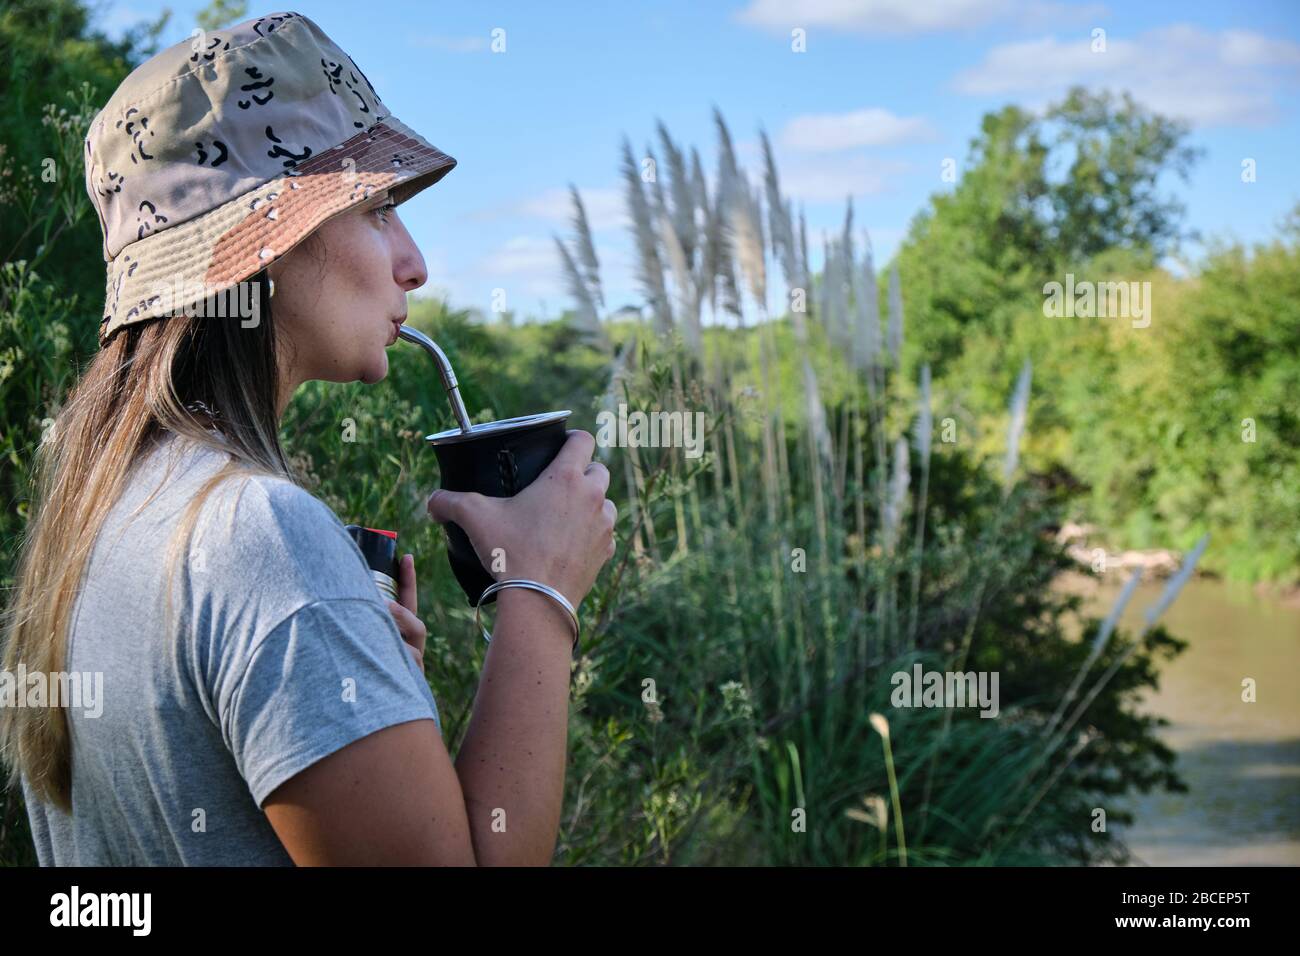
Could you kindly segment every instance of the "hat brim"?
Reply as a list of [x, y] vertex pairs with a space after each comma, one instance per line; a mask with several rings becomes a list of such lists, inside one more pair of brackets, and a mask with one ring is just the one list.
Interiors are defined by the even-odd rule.
[[221, 292], [253, 276], [296, 246], [324, 222], [386, 190], [393, 190], [393, 202], [401, 203], [442, 179], [458, 162], [391, 115], [353, 137], [203, 215], [130, 243], [107, 267], [105, 310], [99, 333], [101, 348], [120, 327], [152, 318], [176, 314], [206, 296]]

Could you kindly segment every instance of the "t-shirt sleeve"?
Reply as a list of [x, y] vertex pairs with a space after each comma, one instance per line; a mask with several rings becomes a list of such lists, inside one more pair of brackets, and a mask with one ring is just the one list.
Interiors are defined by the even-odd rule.
[[387, 608], [377, 600], [341, 598], [317, 601], [299, 608], [269, 632], [253, 651], [237, 687], [221, 715], [222, 734], [259, 808], [278, 786], [326, 756], [385, 727], [419, 719], [433, 719], [442, 732], [433, 696], [411, 653], [403, 645]]

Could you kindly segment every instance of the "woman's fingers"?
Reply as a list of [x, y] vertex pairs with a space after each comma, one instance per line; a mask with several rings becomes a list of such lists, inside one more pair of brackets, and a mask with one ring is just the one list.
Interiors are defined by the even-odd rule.
[[616, 536], [615, 531], [617, 516], [617, 506], [611, 499], [605, 499], [602, 507], [602, 511], [608, 522], [609, 534], [609, 542], [606, 551], [606, 561], [613, 557], [616, 552]]
[[427, 502], [427, 512], [433, 520], [440, 523], [455, 522], [464, 528], [470, 523], [466, 518], [481, 511], [497, 499], [490, 499], [476, 492], [457, 492], [444, 489], [434, 489]]
[[393, 617], [404, 642], [408, 647], [423, 671], [423, 659], [427, 638], [427, 630], [424, 624], [417, 615], [396, 601], [388, 601], [388, 608]]
[[558, 471], [566, 467], [573, 468], [575, 472], [582, 472], [590, 462], [595, 448], [595, 438], [591, 433], [581, 430], [568, 430], [565, 444], [561, 448], [555, 459], [548, 468], [553, 467]]
[[611, 478], [608, 469], [603, 463], [594, 461], [585, 468], [584, 474], [592, 477], [600, 484], [600, 489], [602, 496], [608, 489]]
[[398, 602], [389, 600], [388, 607], [405, 641], [422, 643], [427, 635], [427, 630], [419, 617]]
[[420, 668], [421, 672], [424, 673], [425, 669], [423, 653], [409, 644], [406, 645], [408, 651], [412, 656], [415, 661]]
[[413, 554], [407, 553], [401, 558], [398, 568], [398, 600], [401, 605], [418, 615], [418, 603], [417, 588]]

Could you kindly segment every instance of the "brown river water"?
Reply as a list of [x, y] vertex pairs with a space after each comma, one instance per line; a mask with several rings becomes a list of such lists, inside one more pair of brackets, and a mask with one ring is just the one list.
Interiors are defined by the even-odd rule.
[[[1130, 848], [1138, 865], [1300, 865], [1300, 639], [1300, 608], [1256, 594], [1250, 587], [1207, 578], [1191, 580], [1161, 620], [1171, 634], [1188, 642], [1188, 649], [1163, 668], [1158, 692], [1148, 693], [1139, 706], [1171, 721], [1160, 736], [1178, 755], [1178, 770], [1190, 788], [1189, 793], [1136, 795], [1125, 804], [1135, 815], [1135, 824], [1114, 831]], [[1125, 578], [1115, 571], [1100, 581], [1069, 574], [1058, 583], [1064, 590], [1085, 595], [1085, 609], [1096, 617], [1105, 617]], [[1146, 608], [1161, 594], [1163, 581], [1139, 584], [1120, 624], [1130, 636], [1135, 633]], [[1255, 680], [1255, 703], [1242, 702], [1243, 679]]]

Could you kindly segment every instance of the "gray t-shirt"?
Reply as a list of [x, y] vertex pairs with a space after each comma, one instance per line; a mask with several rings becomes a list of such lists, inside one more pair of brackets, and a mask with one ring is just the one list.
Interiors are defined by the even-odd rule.
[[[162, 605], [168, 540], [201, 483], [225, 463], [226, 455], [172, 435], [141, 463], [97, 539], [74, 611], [66, 673], [81, 673], [87, 689], [102, 672], [102, 700], [67, 710], [73, 743], [72, 814], [35, 799], [25, 779], [22, 784], [41, 865], [292, 865], [262, 810], [263, 802], [279, 785], [329, 754], [384, 727], [424, 718], [441, 724], [431, 690], [405, 644], [358, 547], [329, 508], [298, 485], [283, 479], [237, 476], [217, 486], [201, 512], [188, 555], [182, 550], [173, 585], [175, 626], [165, 630]], [[162, 490], [134, 519], [124, 520], [161, 482]]]

